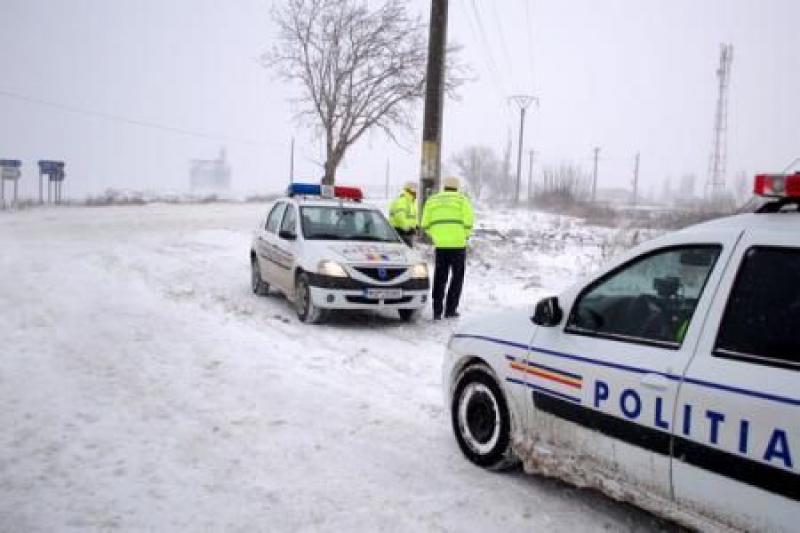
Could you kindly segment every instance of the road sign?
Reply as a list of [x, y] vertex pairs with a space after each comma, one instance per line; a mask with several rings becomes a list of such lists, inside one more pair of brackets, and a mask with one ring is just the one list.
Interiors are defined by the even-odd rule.
[[0, 159], [0, 167], [7, 168], [17, 168], [21, 167], [22, 162], [20, 160], [6, 159]]
[[3, 166], [0, 172], [0, 177], [4, 180], [17, 180], [21, 177], [21, 173], [18, 167], [9, 167]]
[[61, 161], [43, 160], [38, 161], [39, 168], [41, 173], [48, 174], [54, 174], [64, 169], [64, 162]]

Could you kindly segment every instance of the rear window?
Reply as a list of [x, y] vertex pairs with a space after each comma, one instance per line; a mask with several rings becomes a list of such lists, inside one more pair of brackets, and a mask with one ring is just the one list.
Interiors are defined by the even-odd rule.
[[716, 356], [800, 370], [800, 249], [777, 247], [753, 247], [747, 251], [738, 273], [723, 316], [714, 352]]

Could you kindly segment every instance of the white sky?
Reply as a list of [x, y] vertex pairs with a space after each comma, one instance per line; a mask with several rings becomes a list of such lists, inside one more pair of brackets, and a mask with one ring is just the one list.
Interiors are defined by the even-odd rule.
[[[704, 183], [711, 143], [719, 43], [734, 44], [729, 116], [728, 180], [740, 172], [779, 171], [800, 154], [800, 50], [796, 34], [800, 3], [793, 0], [504, 0], [450, 0], [449, 38], [465, 46], [463, 56], [480, 79], [461, 89], [461, 100], [446, 102], [444, 148], [446, 156], [469, 144], [487, 144], [502, 153], [509, 132], [516, 144], [518, 114], [506, 102], [507, 94], [533, 91], [542, 105], [528, 116], [525, 147], [537, 150], [537, 166], [569, 161], [591, 168], [592, 147], [601, 146], [600, 186], [629, 186], [635, 152], [641, 151], [641, 180], [645, 192], [691, 171]], [[188, 159], [214, 157], [222, 144], [228, 149], [237, 191], [278, 191], [287, 183], [290, 138], [298, 137], [297, 176], [319, 177], [320, 143], [293, 121], [289, 100], [295, 88], [281, 84], [255, 60], [273, 42], [274, 30], [269, 18], [270, 0], [0, 0], [5, 24], [0, 36], [0, 157], [24, 159], [22, 194], [31, 197], [36, 189], [35, 161], [42, 158], [66, 160], [68, 197], [115, 188], [171, 190], [188, 189]], [[391, 163], [393, 184], [418, 177], [421, 105], [418, 130], [407, 136], [402, 149], [377, 134], [364, 138], [349, 156], [339, 174], [340, 181], [382, 188], [387, 158]], [[18, 100], [3, 92], [212, 136], [210, 140]], [[428, 19], [429, 0], [414, 0], [411, 5]]]

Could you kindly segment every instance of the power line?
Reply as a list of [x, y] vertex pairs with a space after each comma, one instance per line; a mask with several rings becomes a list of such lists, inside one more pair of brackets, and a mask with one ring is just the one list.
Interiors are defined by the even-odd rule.
[[525, 10], [525, 24], [528, 47], [530, 84], [531, 89], [533, 89], [535, 80], [534, 65], [534, 51], [532, 33], [531, 27], [530, 10], [529, 6], [530, 0], [521, 0], [524, 2]]
[[277, 143], [250, 139], [216, 135], [158, 123], [131, 118], [120, 115], [93, 110], [42, 99], [0, 89], [0, 95], [7, 98], [61, 110], [62, 111], [114, 121], [136, 126], [149, 128], [219, 142], [231, 142], [256, 146], [262, 146], [269, 144], [278, 147]]
[[511, 73], [513, 69], [513, 63], [511, 59], [505, 39], [503, 30], [500, 21], [499, 17], [497, 13], [496, 2], [490, 2], [492, 7], [493, 17], [496, 25], [501, 47], [501, 50], [506, 61], [506, 65]]
[[486, 34], [485, 29], [482, 23], [480, 15], [476, 5], [475, 0], [472, 0], [471, 5], [476, 20], [480, 38], [483, 44], [486, 55], [490, 64], [490, 71], [491, 69], [496, 83], [499, 82], [503, 85], [506, 85], [501, 81], [505, 78], [501, 74], [493, 57]]

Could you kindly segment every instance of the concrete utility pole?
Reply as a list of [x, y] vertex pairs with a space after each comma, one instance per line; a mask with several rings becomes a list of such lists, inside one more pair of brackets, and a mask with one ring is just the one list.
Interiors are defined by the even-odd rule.
[[639, 172], [640, 154], [641, 153], [637, 152], [635, 158], [634, 168], [633, 187], [633, 197], [632, 202], [634, 206], [637, 204], [638, 186]]
[[533, 200], [532, 188], [533, 182], [533, 168], [534, 156], [535, 152], [532, 148], [529, 152], [529, 168], [527, 188], [527, 199], [529, 203]]
[[520, 108], [520, 121], [518, 153], [517, 163], [516, 184], [514, 202], [518, 203], [520, 198], [521, 178], [521, 167], [523, 146], [524, 128], [525, 113], [528, 106], [532, 103], [538, 103], [538, 99], [532, 95], [512, 95], [509, 100], [515, 104]]
[[386, 165], [385, 178], [385, 186], [386, 198], [389, 199], [390, 197], [390, 161], [387, 157]]
[[293, 136], [291, 140], [290, 156], [290, 160], [289, 179], [290, 184], [294, 182], [294, 161], [295, 143], [295, 139]]
[[432, 0], [429, 30], [429, 35], [423, 132], [421, 173], [419, 197], [420, 205], [424, 205], [428, 197], [439, 190], [441, 174], [441, 136], [443, 112], [446, 40], [448, 5], [448, 0]]
[[598, 173], [598, 156], [600, 149], [599, 147], [594, 147], [594, 165], [593, 170], [592, 193], [592, 197], [591, 195], [592, 202], [595, 202], [596, 198], [597, 179]]

